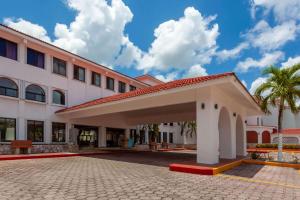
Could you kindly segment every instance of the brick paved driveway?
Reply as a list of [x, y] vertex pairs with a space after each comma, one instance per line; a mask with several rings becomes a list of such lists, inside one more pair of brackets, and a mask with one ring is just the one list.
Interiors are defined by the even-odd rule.
[[0, 200], [27, 199], [106, 199], [282, 199], [300, 199], [300, 172], [288, 168], [266, 167], [251, 165], [242, 166], [218, 176], [205, 176], [173, 172], [170, 172], [167, 167], [144, 164], [139, 164], [135, 162], [125, 162], [101, 157], [72, 157], [68, 158], [42, 159], [29, 160], [5, 161], [0, 162]]

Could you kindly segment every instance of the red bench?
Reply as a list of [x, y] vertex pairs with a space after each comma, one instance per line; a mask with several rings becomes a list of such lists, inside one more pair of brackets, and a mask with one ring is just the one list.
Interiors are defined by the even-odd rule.
[[30, 140], [13, 140], [11, 143], [11, 148], [15, 150], [15, 154], [20, 154], [20, 149], [27, 149], [27, 153], [30, 154], [31, 152], [32, 145], [32, 141]]

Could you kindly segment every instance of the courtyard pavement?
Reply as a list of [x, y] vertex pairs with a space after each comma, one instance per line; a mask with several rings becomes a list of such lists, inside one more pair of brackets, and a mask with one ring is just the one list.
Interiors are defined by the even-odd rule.
[[[135, 159], [133, 154], [125, 163], [127, 155], [118, 155], [108, 154], [104, 156], [57, 158], [7, 161], [0, 161], [0, 199], [3, 200], [7, 199], [11, 200], [18, 199], [53, 199], [57, 200], [62, 199], [99, 199], [103, 200], [108, 199], [282, 199], [286, 199], [293, 200], [300, 199], [300, 172], [293, 169], [268, 166], [250, 165], [243, 165], [219, 175], [215, 176], [208, 176], [189, 174], [169, 171], [167, 167], [150, 161], [142, 162], [140, 157]], [[153, 157], [159, 158], [160, 153], [153, 153]]]

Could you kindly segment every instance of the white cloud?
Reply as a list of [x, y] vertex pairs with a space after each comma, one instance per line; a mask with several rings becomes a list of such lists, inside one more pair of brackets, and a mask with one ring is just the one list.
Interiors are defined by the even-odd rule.
[[154, 77], [164, 82], [167, 82], [175, 80], [178, 76], [178, 73], [176, 72], [172, 72], [165, 75], [163, 75], [159, 74], [161, 75], [157, 75]]
[[216, 53], [217, 56], [219, 60], [224, 61], [228, 59], [238, 57], [241, 51], [249, 47], [249, 44], [247, 42], [243, 42], [241, 43], [237, 46], [234, 48], [229, 50], [225, 49]]
[[[100, 63], [107, 65], [116, 65], [129, 66], [136, 62], [140, 57], [141, 52], [128, 38], [124, 33], [125, 25], [132, 21], [133, 15], [129, 7], [124, 4], [122, 0], [112, 0], [110, 4], [105, 0], [68, 0], [67, 4], [71, 9], [75, 10], [77, 14], [73, 22], [68, 25], [64, 24], [56, 24], [55, 29], [55, 39], [51, 42], [55, 45]], [[4, 22], [9, 26], [16, 27], [26, 33], [50, 42], [50, 40], [45, 29], [42, 27], [24, 20], [12, 21], [14, 20], [9, 19]]]
[[254, 94], [256, 89], [262, 84], [266, 82], [267, 80], [268, 79], [264, 77], [260, 77], [258, 78], [252, 82], [249, 92], [252, 94]]
[[263, 8], [265, 14], [267, 14], [272, 11], [277, 21], [281, 21], [280, 22], [293, 19], [294, 20], [300, 19], [300, 11], [299, 13], [300, 7], [300, 1], [298, 0], [252, 0], [252, 8], [253, 6], [252, 12], [258, 9], [259, 8]]
[[5, 18], [3, 22], [5, 24], [10, 27], [19, 31], [27, 34], [40, 39], [47, 42], [50, 42], [50, 38], [47, 35], [47, 31], [41, 26], [40, 25], [29, 22], [21, 18], [15, 20], [11, 18]]
[[297, 57], [289, 57], [287, 61], [282, 63], [282, 67], [290, 67], [296, 64], [299, 64], [300, 62], [300, 56], [295, 56]]
[[204, 76], [208, 75], [205, 68], [201, 67], [201, 65], [197, 64], [199, 65], [194, 65], [191, 67], [189, 69], [184, 75], [183, 77], [189, 78], [194, 77]]
[[154, 32], [155, 39], [152, 43], [148, 53], [144, 55], [137, 69], [148, 71], [154, 69], [162, 71], [166, 71], [173, 67], [182, 70], [188, 67], [197, 64], [206, 64], [211, 62], [212, 57], [215, 53], [216, 47], [216, 40], [219, 34], [218, 29], [218, 24], [210, 24], [215, 18], [215, 16], [203, 17], [199, 11], [192, 7], [187, 7], [184, 12], [184, 16], [177, 20], [169, 20], [159, 25]]
[[265, 53], [261, 59], [259, 60], [255, 60], [252, 58], [247, 57], [244, 61], [240, 61], [237, 65], [236, 70], [240, 72], [246, 72], [251, 68], [263, 68], [277, 63], [284, 58], [284, 53], [280, 51], [274, 51], [276, 52], [269, 53]]
[[253, 47], [257, 47], [264, 51], [268, 51], [277, 49], [281, 47], [288, 42], [291, 41], [295, 40], [297, 33], [298, 28], [295, 22], [296, 21], [288, 21], [274, 27], [270, 27], [268, 23], [264, 20], [261, 20], [256, 24], [254, 28], [249, 31], [246, 35], [246, 38]]

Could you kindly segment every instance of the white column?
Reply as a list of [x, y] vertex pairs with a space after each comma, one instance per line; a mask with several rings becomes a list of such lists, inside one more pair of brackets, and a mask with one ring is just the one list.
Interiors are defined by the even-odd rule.
[[43, 123], [45, 123], [44, 128], [44, 143], [48, 143], [47, 144], [51, 143], [52, 139], [52, 126], [51, 121], [47, 120]]
[[145, 144], [149, 144], [149, 131], [147, 128], [145, 131]]
[[263, 130], [261, 130], [257, 132], [258, 136], [258, 144], [262, 144], [262, 134]]
[[231, 153], [229, 154], [227, 158], [231, 159], [235, 159], [236, 157], [236, 128], [237, 114], [234, 112], [230, 112], [230, 116], [231, 130]]
[[245, 118], [247, 117], [243, 117], [242, 119], [243, 125], [243, 138], [244, 142], [243, 149], [243, 156], [247, 156], [247, 134], [246, 125]]
[[101, 127], [98, 128], [98, 147], [106, 147], [106, 127], [101, 126]]
[[218, 150], [219, 142], [218, 123], [218, 119], [217, 110], [214, 109], [214, 105], [212, 101], [211, 95], [211, 91], [205, 91], [205, 96], [203, 96], [203, 99], [199, 98], [196, 103], [196, 111], [197, 133], [197, 162], [200, 163], [211, 164], [215, 164], [219, 162], [219, 154]]
[[128, 128], [126, 129], [125, 130], [125, 135], [126, 139], [129, 139], [130, 137], [130, 129]]
[[17, 121], [18, 125], [17, 129], [18, 133], [17, 134], [17, 138], [15, 139], [20, 140], [27, 140], [26, 136], [25, 132], [26, 134], [26, 121], [23, 117], [19, 117]]

